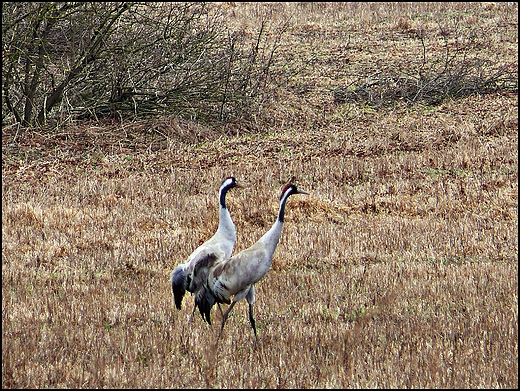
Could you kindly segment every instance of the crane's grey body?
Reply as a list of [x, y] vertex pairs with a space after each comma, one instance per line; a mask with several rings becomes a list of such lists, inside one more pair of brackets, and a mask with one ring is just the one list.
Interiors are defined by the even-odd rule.
[[225, 196], [227, 191], [232, 188], [238, 186], [234, 178], [230, 177], [224, 180], [221, 186], [219, 194], [219, 225], [215, 234], [209, 239], [197, 248], [188, 258], [186, 262], [175, 267], [170, 276], [170, 280], [176, 308], [180, 310], [182, 301], [186, 291], [194, 293], [201, 289], [207, 278], [208, 272], [211, 268], [230, 258], [236, 241], [236, 229], [225, 203]]
[[243, 299], [249, 291], [251, 286], [257, 282], [265, 276], [271, 267], [273, 255], [279, 240], [282, 230], [282, 223], [277, 220], [272, 228], [258, 241], [250, 247], [233, 256], [229, 261], [218, 264], [211, 271], [208, 277], [208, 286], [211, 290], [218, 301], [230, 304], [230, 299], [234, 294], [233, 301], [237, 302]]
[[288, 184], [284, 189], [280, 198], [280, 208], [277, 219], [270, 230], [263, 235], [255, 244], [235, 255], [226, 261], [217, 264], [208, 272], [206, 283], [203, 288], [198, 291], [195, 298], [195, 303], [204, 319], [211, 325], [210, 310], [215, 303], [222, 303], [231, 304], [223, 315], [219, 338], [221, 334], [228, 315], [235, 304], [245, 298], [249, 304], [249, 319], [256, 337], [256, 328], [253, 313], [253, 305], [256, 299], [254, 284], [264, 277], [270, 269], [274, 253], [282, 232], [285, 204], [289, 196], [293, 194], [309, 194], [298, 190], [295, 185]]

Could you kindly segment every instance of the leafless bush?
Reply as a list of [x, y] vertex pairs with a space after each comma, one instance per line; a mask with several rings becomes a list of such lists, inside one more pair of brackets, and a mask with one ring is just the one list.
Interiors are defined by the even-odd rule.
[[420, 40], [421, 53], [418, 57], [419, 64], [401, 64], [378, 70], [370, 75], [364, 75], [358, 78], [359, 85], [353, 84], [346, 88], [336, 88], [333, 92], [335, 103], [352, 102], [363, 102], [373, 106], [389, 105], [397, 101], [403, 101], [409, 104], [420, 101], [433, 106], [448, 98], [460, 98], [475, 94], [484, 94], [503, 91], [518, 91], [518, 64], [497, 62], [485, 57], [485, 48], [478, 47], [485, 38], [474, 35], [463, 38], [456, 36], [457, 32], [456, 28], [451, 30], [439, 25], [437, 35], [441, 35], [444, 46], [443, 51], [427, 50], [425, 33], [421, 31], [415, 31], [406, 23], [400, 21], [398, 27], [409, 31], [413, 38]]
[[190, 119], [206, 121], [235, 119], [251, 112], [261, 89], [267, 81], [276, 45], [267, 43], [264, 25], [253, 39], [241, 31], [230, 31], [223, 23], [223, 14], [205, 3], [69, 3], [56, 2], [52, 3], [8, 3], [3, 6], [2, 20], [3, 24], [2, 35], [3, 52], [2, 121], [27, 125], [42, 124], [51, 116], [62, 118], [135, 117], [171, 113]]

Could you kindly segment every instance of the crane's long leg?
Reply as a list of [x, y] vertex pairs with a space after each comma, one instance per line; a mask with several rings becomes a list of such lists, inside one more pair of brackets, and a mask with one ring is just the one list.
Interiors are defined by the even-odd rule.
[[234, 306], [236, 302], [233, 301], [230, 305], [226, 311], [223, 315], [223, 317], [221, 327], [217, 340], [218, 341], [221, 335], [226, 321], [230, 312]]
[[257, 337], [256, 323], [253, 314], [253, 306], [256, 300], [256, 296], [254, 284], [253, 286], [252, 284], [246, 296], [246, 299], [249, 305], [249, 319], [254, 332], [255, 338]]
[[255, 337], [257, 337], [256, 324], [253, 314], [253, 304], [251, 303], [249, 303], [249, 319], [254, 332]]

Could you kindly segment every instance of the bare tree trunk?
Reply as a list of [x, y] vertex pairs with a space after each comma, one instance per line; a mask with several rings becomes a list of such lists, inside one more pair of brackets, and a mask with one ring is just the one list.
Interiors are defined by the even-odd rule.
[[37, 124], [42, 125], [45, 121], [46, 115], [56, 104], [60, 102], [63, 95], [63, 92], [70, 82], [76, 78], [85, 68], [89, 63], [96, 59], [99, 52], [103, 45], [103, 40], [106, 39], [114, 23], [120, 18], [122, 14], [130, 9], [129, 3], [120, 3], [100, 25], [95, 31], [93, 37], [92, 37], [90, 46], [86, 48], [85, 54], [79, 59], [74, 67], [69, 72], [65, 78], [47, 97], [44, 104], [39, 113], [37, 119]]

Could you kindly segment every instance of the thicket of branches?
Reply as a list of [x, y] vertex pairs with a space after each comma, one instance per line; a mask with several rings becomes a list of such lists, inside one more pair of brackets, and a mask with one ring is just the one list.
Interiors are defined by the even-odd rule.
[[240, 118], [252, 112], [269, 78], [269, 72], [280, 37], [284, 31], [284, 25], [267, 41], [263, 25], [254, 37], [247, 37], [243, 32], [229, 31], [223, 23], [223, 16], [203, 3], [71, 2], [30, 3], [10, 2], [2, 4], [2, 123], [17, 123], [27, 126], [41, 125], [51, 116], [60, 118], [139, 117], [164, 113], [174, 113], [182, 117], [203, 121], [222, 121]]
[[[518, 91], [518, 63], [501, 63], [488, 54], [493, 51], [483, 43], [487, 38], [475, 29], [465, 36], [460, 30], [459, 26], [447, 27], [439, 24], [437, 31], [424, 32], [412, 29], [406, 24], [400, 28], [413, 40], [420, 42], [420, 52], [415, 63], [387, 67], [368, 75], [362, 75], [348, 87], [339, 87], [332, 92], [336, 103], [359, 102], [376, 107], [390, 105], [397, 101], [401, 101], [411, 104], [418, 102], [435, 105], [448, 98], [456, 99], [475, 94], [482, 94], [505, 91]], [[441, 36], [442, 50], [432, 50], [426, 43], [426, 38], [431, 41], [437, 36]], [[444, 55], [437, 55], [440, 51]]]

